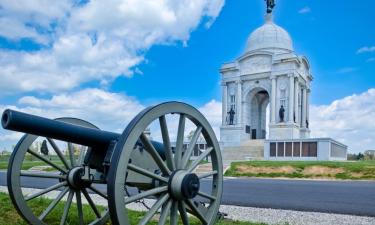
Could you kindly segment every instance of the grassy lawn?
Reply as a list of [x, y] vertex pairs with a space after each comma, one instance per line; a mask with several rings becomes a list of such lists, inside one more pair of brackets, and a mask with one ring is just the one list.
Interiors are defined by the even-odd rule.
[[[47, 166], [49, 165], [44, 162], [39, 160], [34, 157], [33, 158], [32, 160], [28, 159], [30, 158], [30, 156], [26, 156], [29, 157], [24, 161], [23, 162], [23, 167], [22, 165], [23, 170], [27, 170], [33, 167], [38, 166]], [[8, 163], [10, 156], [8, 155], [4, 156], [0, 156], [0, 170], [6, 170], [8, 167]], [[63, 165], [60, 159], [55, 155], [51, 156], [46, 157], [48, 158], [54, 163], [58, 165], [63, 167]], [[50, 169], [45, 169], [49, 171], [54, 170], [53, 168], [52, 168]]]
[[364, 180], [375, 180], [375, 161], [342, 162], [314, 161], [248, 161], [244, 162], [236, 162], [232, 163], [230, 169], [226, 172], [225, 176], [246, 177], [263, 177], [274, 178], [278, 177], [283, 178], [307, 178], [318, 179], [322, 178], [335, 179]]
[[[34, 161], [24, 161], [22, 167], [24, 170], [28, 170], [29, 169], [36, 166], [48, 166], [47, 164], [41, 161], [36, 161], [36, 160]], [[8, 167], [8, 162], [0, 162], [0, 169], [2, 170], [6, 170]], [[58, 165], [63, 167], [63, 165], [61, 161], [51, 161]]]
[[[0, 225], [28, 225], [23, 220], [18, 214], [12, 204], [7, 194], [0, 193], [0, 207], [1, 211], [0, 216]], [[60, 222], [60, 220], [64, 206], [61, 202], [51, 213], [45, 220], [46, 223], [50, 225], [58, 225]], [[47, 206], [52, 200], [37, 198], [39, 199], [32, 200], [30, 203], [37, 213], [38, 216]], [[226, 220], [222, 220], [217, 223], [217, 225], [267, 225], [262, 223], [240, 222]], [[70, 215], [66, 224], [79, 224], [77, 217], [77, 209], [74, 203], [68, 214]], [[95, 218], [94, 214], [91, 209], [88, 205], [84, 205], [83, 210], [84, 210], [85, 224], [86, 224], [94, 218]], [[136, 224], [143, 217], [144, 213], [133, 211], [129, 213], [131, 224]], [[192, 225], [198, 225], [200, 224], [198, 220], [193, 220], [189, 222]], [[151, 225], [157, 225], [158, 221], [156, 218], [149, 223]], [[109, 221], [107, 224], [111, 224]], [[182, 224], [181, 222], [178, 224]]]

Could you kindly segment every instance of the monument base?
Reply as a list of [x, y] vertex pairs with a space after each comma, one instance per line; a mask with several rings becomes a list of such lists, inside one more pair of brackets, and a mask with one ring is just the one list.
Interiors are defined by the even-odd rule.
[[330, 138], [308, 138], [304, 139], [265, 140], [264, 149], [264, 160], [280, 160], [284, 161], [293, 160], [299, 160], [303, 161], [307, 160], [328, 161], [343, 161], [347, 160], [347, 146], [337, 141]]

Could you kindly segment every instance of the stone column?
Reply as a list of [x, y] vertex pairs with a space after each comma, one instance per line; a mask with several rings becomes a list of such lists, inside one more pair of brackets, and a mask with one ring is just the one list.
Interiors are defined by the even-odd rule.
[[227, 104], [228, 100], [227, 102], [228, 91], [228, 87], [225, 81], [224, 83], [223, 81], [222, 86], [222, 124], [223, 126], [227, 125], [226, 121], [227, 111]]
[[298, 98], [299, 90], [299, 86], [298, 77], [295, 81], [295, 85], [294, 92], [295, 90], [294, 103], [294, 110], [296, 121], [295, 121], [298, 125], [299, 119], [299, 105]]
[[305, 128], [306, 128], [306, 117], [307, 101], [307, 91], [306, 87], [303, 87], [302, 92], [302, 98], [303, 96], [302, 105], [302, 127]]
[[295, 121], [293, 119], [294, 115], [294, 94], [295, 96], [294, 89], [294, 74], [290, 74], [289, 77], [290, 81], [289, 88], [289, 122], [292, 123]]
[[237, 113], [236, 111], [237, 115], [237, 125], [240, 125], [242, 122], [242, 81], [240, 80], [236, 82], [237, 84]]
[[271, 77], [272, 82], [272, 86], [271, 101], [271, 123], [274, 124], [275, 124], [276, 120], [276, 85], [277, 85], [276, 81], [276, 77], [274, 76]]
[[309, 128], [310, 126], [309, 113], [310, 109], [309, 111], [310, 101], [310, 94], [311, 90], [309, 89], [307, 90], [307, 94], [306, 109], [306, 119], [307, 119], [309, 123]]

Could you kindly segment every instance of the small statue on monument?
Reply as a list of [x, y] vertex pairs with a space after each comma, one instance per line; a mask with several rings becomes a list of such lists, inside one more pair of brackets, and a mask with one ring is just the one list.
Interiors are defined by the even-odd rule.
[[306, 128], [309, 128], [309, 122], [307, 118], [306, 121]]
[[274, 8], [276, 4], [275, 5], [275, 0], [265, 0], [267, 4], [267, 12], [268, 14], [272, 13], [273, 9]]
[[234, 118], [235, 112], [232, 106], [229, 112], [228, 111], [229, 117], [229, 125], [234, 125]]
[[285, 115], [285, 110], [283, 106], [282, 104], [279, 110], [279, 112], [280, 122], [284, 122], [284, 118], [285, 116], [284, 113]]

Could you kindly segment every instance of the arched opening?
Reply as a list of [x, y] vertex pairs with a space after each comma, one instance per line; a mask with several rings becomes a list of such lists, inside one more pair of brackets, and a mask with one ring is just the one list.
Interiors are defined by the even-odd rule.
[[246, 132], [249, 136], [249, 139], [265, 139], [267, 136], [268, 126], [270, 118], [269, 112], [270, 98], [269, 93], [265, 89], [261, 88], [254, 88], [247, 96], [245, 105], [246, 107], [246, 113], [245, 117], [246, 125]]

